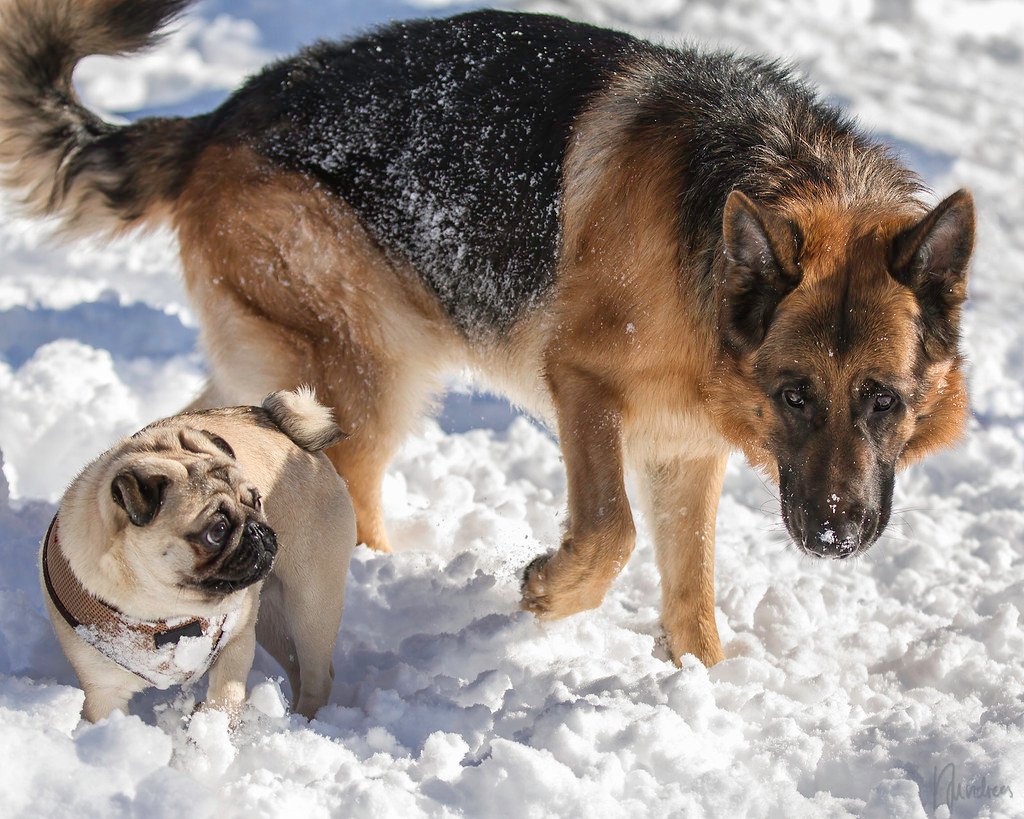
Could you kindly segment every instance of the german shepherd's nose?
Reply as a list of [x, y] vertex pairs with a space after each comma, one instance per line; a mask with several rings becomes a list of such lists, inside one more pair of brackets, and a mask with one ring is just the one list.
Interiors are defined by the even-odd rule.
[[874, 542], [879, 528], [880, 514], [856, 502], [846, 502], [832, 493], [820, 504], [809, 503], [798, 511], [795, 521], [802, 545], [806, 551], [819, 557], [827, 557], [835, 559], [845, 559], [851, 557]]

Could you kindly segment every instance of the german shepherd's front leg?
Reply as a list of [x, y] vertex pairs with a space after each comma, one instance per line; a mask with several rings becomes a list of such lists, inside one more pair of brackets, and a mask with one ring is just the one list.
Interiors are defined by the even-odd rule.
[[558, 618], [599, 606], [611, 583], [624, 565], [634, 547], [635, 529], [624, 487], [623, 474], [621, 408], [617, 394], [601, 379], [571, 366], [549, 364], [547, 376], [556, 408], [560, 441], [567, 473], [569, 518], [566, 533], [559, 551], [538, 558], [526, 568], [523, 580], [523, 607], [543, 618]]
[[715, 620], [714, 563], [714, 542], [717, 507], [722, 487], [727, 457], [721, 456], [690, 460], [680, 459], [649, 465], [646, 472], [649, 515], [654, 536], [662, 587], [662, 622], [672, 660], [678, 665], [682, 654], [691, 653], [709, 667], [724, 658]]

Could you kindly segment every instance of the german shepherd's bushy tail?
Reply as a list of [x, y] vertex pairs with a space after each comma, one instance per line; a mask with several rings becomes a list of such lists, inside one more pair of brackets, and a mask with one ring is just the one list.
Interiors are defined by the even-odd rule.
[[194, 0], [1, 0], [0, 5], [0, 183], [18, 192], [30, 215], [57, 217], [64, 232], [113, 234], [140, 225], [166, 211], [182, 183], [200, 119], [145, 119], [124, 127], [110, 125], [82, 106], [72, 86], [72, 72], [83, 56], [127, 54], [155, 43], [158, 31], [182, 12]]

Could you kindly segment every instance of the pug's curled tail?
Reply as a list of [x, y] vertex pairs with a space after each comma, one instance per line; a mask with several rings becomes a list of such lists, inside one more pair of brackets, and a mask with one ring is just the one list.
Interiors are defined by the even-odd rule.
[[334, 421], [331, 410], [318, 402], [312, 389], [308, 387], [300, 387], [294, 391], [279, 391], [271, 394], [264, 399], [262, 406], [276, 425], [297, 445], [310, 452], [318, 452], [331, 446], [347, 437]]
[[82, 105], [71, 82], [74, 68], [85, 56], [126, 54], [146, 47], [157, 41], [157, 33], [195, 0], [5, 0], [0, 6], [0, 184], [17, 192], [28, 215], [56, 217], [63, 233], [81, 235], [95, 233], [110, 235], [168, 216], [173, 203], [187, 179], [189, 162], [202, 138], [204, 118], [144, 118], [123, 127], [107, 123]]

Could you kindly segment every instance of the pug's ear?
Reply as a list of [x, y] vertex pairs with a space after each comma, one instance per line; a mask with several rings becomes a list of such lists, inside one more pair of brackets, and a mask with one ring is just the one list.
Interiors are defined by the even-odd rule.
[[163, 503], [165, 489], [170, 481], [165, 475], [146, 475], [139, 470], [129, 468], [119, 473], [113, 480], [111, 486], [111, 493], [113, 501], [124, 510], [131, 524], [141, 527], [148, 525], [157, 515]]
[[224, 438], [205, 429], [200, 431], [209, 438], [212, 443], [225, 454], [232, 459], [236, 459], [236, 455], [230, 444], [224, 439]]

